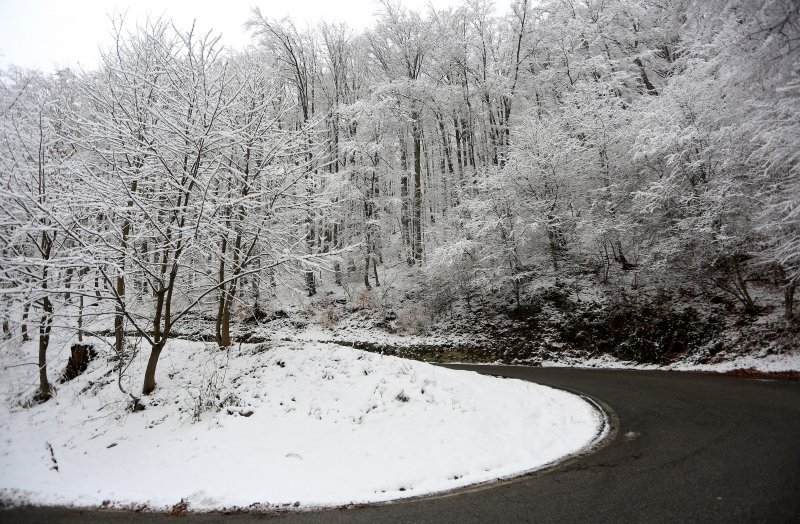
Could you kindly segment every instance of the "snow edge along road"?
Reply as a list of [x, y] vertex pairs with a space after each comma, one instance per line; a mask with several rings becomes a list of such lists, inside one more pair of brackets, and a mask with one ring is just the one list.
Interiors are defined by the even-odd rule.
[[[594, 454], [614, 441], [618, 433], [620, 425], [618, 417], [614, 409], [604, 401], [582, 392], [561, 386], [546, 385], [522, 378], [518, 378], [489, 372], [495, 366], [491, 364], [433, 364], [444, 368], [475, 372], [497, 378], [526, 381], [577, 396], [592, 406], [600, 419], [595, 436], [587, 445], [576, 451], [563, 456], [549, 463], [524, 471], [469, 485], [436, 492], [378, 502], [351, 504], [328, 507], [322, 506], [301, 508], [299, 512], [309, 512], [339, 509], [343, 510], [375, 506], [415, 503], [420, 501], [441, 499], [494, 489], [506, 485], [525, 481], [533, 477], [549, 474], [566, 468], [587, 456]], [[523, 365], [507, 365], [503, 367], [528, 368]], [[485, 369], [485, 372], [477, 369]]]
[[[302, 508], [292, 507], [288, 504], [260, 505], [256, 507], [233, 504], [222, 504], [214, 508], [195, 508], [190, 505], [183, 508], [182, 512], [191, 513], [214, 513], [219, 512], [250, 513], [275, 513], [299, 511], [299, 512], [360, 507], [407, 501], [423, 500], [460, 494], [467, 492], [498, 487], [507, 482], [528, 478], [535, 474], [550, 472], [566, 467], [574, 461], [598, 450], [611, 441], [617, 427], [615, 412], [599, 400], [577, 391], [572, 391], [565, 388], [541, 384], [532, 380], [513, 378], [512, 380], [500, 381], [496, 383], [500, 390], [523, 388], [528, 389], [525, 383], [534, 387], [530, 391], [537, 389], [548, 390], [553, 393], [542, 392], [544, 396], [561, 395], [573, 399], [567, 403], [579, 408], [586, 414], [580, 418], [580, 425], [584, 428], [582, 437], [572, 445], [563, 445], [560, 456], [557, 452], [550, 455], [550, 460], [531, 464], [525, 462], [508, 462], [505, 471], [496, 471], [494, 477], [490, 474], [484, 475], [482, 479], [473, 479], [473, 483], [465, 483], [459, 486], [442, 486], [410, 496], [388, 497], [383, 500], [364, 501], [350, 500], [329, 503], [304, 504]], [[490, 366], [486, 367], [448, 370], [455, 377], [460, 375], [456, 382], [480, 382], [479, 374], [484, 375], [483, 381], [509, 377], [486, 377], [495, 373], [500, 374], [504, 372]], [[516, 444], [510, 443], [522, 450], [527, 448], [526, 442], [538, 442], [536, 428], [532, 427], [520, 433]], [[142, 501], [141, 509], [158, 513], [165, 510], [169, 511], [170, 505], [158, 504], [154, 505], [152, 500]], [[520, 419], [520, 414], [514, 411], [507, 411], [501, 418], [493, 420], [492, 424], [505, 425], [504, 418], [514, 426], [514, 419]], [[566, 416], [567, 425], [553, 434], [556, 439], [568, 439], [568, 425], [578, 421], [570, 422], [572, 416]], [[74, 509], [84, 509], [99, 508], [94, 504], [82, 504], [78, 503], [67, 504]], [[485, 442], [493, 441], [496, 429], [482, 432]], [[471, 451], [463, 449], [467, 454], [462, 456], [467, 459], [475, 453], [480, 453], [481, 444]], [[477, 372], [473, 381], [467, 371]], [[286, 355], [278, 355], [274, 358], [282, 357], [291, 364]], [[521, 399], [528, 395], [523, 394], [519, 399], [524, 403], [530, 402]], [[534, 403], [538, 404], [538, 397], [534, 395]], [[507, 370], [507, 374], [516, 374], [512, 371]], [[519, 461], [524, 454], [519, 454]], [[572, 411], [561, 412], [567, 414]], [[532, 436], [535, 440], [529, 441]]]

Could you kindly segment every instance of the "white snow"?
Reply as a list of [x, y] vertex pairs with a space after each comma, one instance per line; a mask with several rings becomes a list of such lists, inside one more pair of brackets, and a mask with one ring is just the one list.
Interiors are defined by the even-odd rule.
[[773, 372], [793, 372], [800, 371], [800, 347], [796, 350], [788, 353], [771, 353], [768, 348], [758, 353], [740, 355], [723, 353], [706, 362], [700, 362], [690, 356], [686, 359], [665, 365], [649, 364], [644, 364], [616, 359], [610, 355], [604, 355], [587, 358], [568, 358], [544, 360], [540, 363], [544, 367], [568, 367], [591, 368], [653, 370], [692, 371], [723, 373], [739, 370], [751, 370], [768, 373]]
[[[73, 381], [58, 386], [58, 394], [48, 402], [28, 408], [20, 406], [20, 397], [30, 396], [36, 367], [7, 367], [34, 353], [30, 346], [6, 351], [0, 383], [0, 498], [17, 503], [87, 506], [107, 504], [120, 506], [144, 504], [153, 509], [164, 509], [186, 499], [190, 510], [251, 506], [315, 506], [370, 502], [422, 495], [516, 474], [538, 468], [592, 445], [605, 429], [605, 417], [579, 396], [522, 381], [493, 378], [319, 342], [286, 342], [236, 347], [226, 353], [206, 344], [175, 341], [164, 350], [157, 376], [158, 387], [142, 412], [130, 413], [104, 355]], [[144, 350], [122, 385], [138, 390], [145, 354]], [[64, 369], [54, 362], [50, 376]]]
[[[664, 365], [639, 363], [621, 360], [607, 354], [588, 357], [584, 354], [567, 353], [561, 354], [552, 354], [539, 363], [544, 367], [566, 367], [651, 370], [701, 371], [722, 373], [738, 370], [752, 369], [761, 372], [787, 372], [800, 371], [800, 346], [789, 352], [776, 352], [773, 347], [767, 345], [758, 352], [739, 354], [734, 351], [723, 351], [704, 362], [699, 361], [697, 355], [688, 354], [683, 360]], [[350, 327], [334, 331], [322, 329], [312, 325], [300, 330], [278, 329], [262, 329], [258, 331], [260, 335], [278, 339], [302, 342], [319, 342], [368, 343], [383, 347], [400, 349], [417, 345], [443, 346], [455, 346], [460, 344], [479, 345], [490, 340], [465, 334], [429, 335], [425, 336], [392, 334], [377, 330], [361, 329]]]

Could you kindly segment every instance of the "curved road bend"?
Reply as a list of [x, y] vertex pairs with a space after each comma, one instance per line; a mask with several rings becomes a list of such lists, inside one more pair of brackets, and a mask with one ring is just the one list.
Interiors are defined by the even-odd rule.
[[482, 522], [800, 522], [800, 382], [772, 381], [684, 373], [461, 365], [452, 367], [523, 379], [584, 393], [612, 407], [620, 423], [611, 441], [595, 452], [546, 471], [485, 487], [431, 498], [350, 509], [263, 515], [194, 515], [182, 518], [115, 512], [78, 512], [74, 510], [30, 508], [0, 511], [0, 522], [262, 522], [269, 519], [290, 522]]

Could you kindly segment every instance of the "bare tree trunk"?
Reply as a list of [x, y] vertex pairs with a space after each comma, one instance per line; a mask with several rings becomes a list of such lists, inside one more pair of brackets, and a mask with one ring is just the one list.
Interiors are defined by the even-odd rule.
[[316, 294], [316, 281], [315, 276], [313, 270], [305, 270], [305, 278], [307, 293], [309, 297], [310, 297]]
[[489, 127], [488, 131], [489, 137], [489, 143], [491, 146], [491, 152], [490, 150], [491, 160], [493, 165], [498, 165], [499, 161], [498, 155], [499, 141], [500, 140], [498, 127], [488, 91], [486, 91], [483, 96], [489, 122]]
[[[222, 286], [218, 306], [216, 322], [217, 329], [216, 332], [216, 339], [217, 345], [221, 348], [226, 348], [231, 346], [230, 329], [231, 308], [236, 292], [236, 271], [234, 271], [233, 280]], [[221, 275], [224, 280], [224, 275], [221, 271]]]
[[101, 303], [99, 302], [102, 301], [102, 296], [100, 290], [100, 273], [96, 271], [94, 283], [94, 288], [95, 296], [97, 303]]
[[795, 313], [794, 312], [794, 300], [798, 278], [787, 278], [785, 270], [782, 266], [778, 266], [778, 271], [784, 284], [784, 318], [790, 321], [794, 320]]
[[372, 230], [372, 224], [374, 209], [373, 196], [374, 198], [374, 172], [371, 182], [365, 195], [364, 204], [364, 230], [365, 252], [364, 281], [365, 287], [369, 290], [372, 288], [369, 280], [369, 273], [371, 256], [373, 247]]
[[[122, 226], [120, 248], [121, 252], [120, 263], [120, 272], [117, 277], [116, 286], [117, 303], [114, 321], [115, 341], [115, 349], [118, 355], [122, 355], [124, 348], [124, 317], [123, 305], [126, 293], [125, 276], [125, 266], [128, 243], [128, 239], [131, 232], [131, 222], [126, 218]], [[135, 179], [131, 184], [130, 188], [131, 194], [136, 194], [138, 183]], [[132, 208], [134, 204], [133, 200], [128, 200], [128, 207]]]
[[499, 134], [500, 153], [499, 154], [499, 163], [500, 167], [504, 167], [507, 159], [510, 143], [510, 127], [509, 123], [511, 114], [511, 109], [512, 99], [504, 94], [501, 98], [501, 108], [502, 110], [500, 114], [501, 120], [500, 124], [501, 128]]
[[255, 262], [257, 267], [259, 271], [256, 275], [253, 275], [251, 283], [253, 295], [253, 309], [254, 313], [258, 313], [261, 309], [260, 302], [260, 282], [261, 266], [261, 262], [260, 258], [256, 258]]
[[450, 175], [454, 175], [454, 165], [451, 154], [451, 149], [450, 136], [446, 128], [442, 115], [437, 112], [436, 117], [442, 142], [443, 152], [443, 158], [447, 171]]
[[365, 257], [364, 281], [365, 287], [369, 290], [371, 289], [371, 285], [369, 280], [370, 258], [370, 254], [368, 251]]
[[784, 296], [785, 318], [790, 321], [794, 320], [794, 299], [796, 288], [796, 280], [792, 280], [784, 289]]
[[413, 259], [415, 263], [421, 263], [423, 258], [422, 231], [422, 199], [421, 176], [421, 125], [419, 112], [415, 111], [412, 114], [413, 139], [414, 161], [414, 192], [413, 205], [414, 209], [413, 218], [414, 239], [413, 252]]
[[222, 348], [226, 348], [231, 346], [230, 328], [230, 306], [231, 305], [227, 304], [223, 311], [220, 335], [219, 346]]
[[453, 122], [455, 137], [454, 135], [455, 155], [458, 167], [460, 187], [463, 187], [465, 159], [464, 158], [465, 154], [462, 148], [462, 134], [458, 118], [457, 116], [453, 116]]
[[753, 312], [757, 310], [757, 308], [747, 288], [746, 280], [743, 275], [737, 257], [733, 256], [731, 259], [734, 272], [734, 282], [736, 287], [739, 291], [740, 297], [744, 305], [747, 312]]
[[72, 280], [74, 273], [74, 268], [69, 267], [66, 271], [64, 286], [65, 290], [64, 294], [64, 298], [65, 302], [71, 305], [71, 300], [72, 294], [71, 292]]
[[624, 254], [621, 242], [618, 238], [615, 242], [617, 256], [617, 260], [619, 261], [621, 266], [623, 270], [629, 270], [634, 269], [638, 266], [628, 261]]
[[29, 317], [30, 309], [31, 305], [29, 301], [26, 301], [23, 307], [23, 312], [21, 322], [21, 327], [22, 341], [24, 342], [31, 341], [28, 333], [28, 327], [27, 322]]
[[334, 283], [337, 285], [341, 286], [343, 285], [342, 276], [341, 264], [339, 261], [335, 261], [334, 264]]
[[[315, 231], [314, 222], [312, 214], [312, 211], [309, 211], [307, 221], [307, 232], [306, 241], [309, 254], [313, 254], [314, 250]], [[305, 271], [305, 278], [307, 293], [309, 297], [310, 297], [316, 294], [316, 283], [314, 271], [310, 269]]]
[[125, 280], [123, 275], [121, 272], [116, 281], [116, 289], [117, 299], [116, 310], [114, 318], [115, 350], [120, 356], [123, 352], [124, 348], [124, 315], [123, 306], [120, 302], [124, 300], [125, 294]]
[[82, 291], [79, 297], [79, 306], [77, 322], [78, 334], [77, 332], [78, 338], [78, 342], [82, 342], [84, 337], [83, 328], [83, 321], [84, 301], [84, 297]]
[[52, 318], [53, 308], [48, 296], [44, 296], [42, 308], [42, 315], [40, 320], [39, 333], [38, 363], [39, 369], [39, 381], [40, 397], [43, 401], [51, 398], [51, 389], [47, 375], [47, 353], [52, 325]]
[[638, 58], [636, 58], [632, 61], [639, 67], [640, 77], [642, 82], [646, 88], [649, 95], [658, 96], [658, 91], [651, 82], [647, 74], [643, 62]]
[[[333, 224], [332, 237], [332, 242], [334, 250], [339, 248], [340, 234], [340, 225], [338, 221]], [[334, 280], [335, 284], [341, 286], [342, 284], [342, 275], [341, 264], [338, 259], [334, 261]]]
[[[400, 160], [400, 164], [402, 172], [400, 183], [401, 209], [401, 215], [400, 219], [401, 225], [401, 235], [404, 246], [412, 246], [412, 241], [410, 227], [410, 209], [411, 207], [410, 203], [408, 177], [408, 164], [405, 139], [405, 135], [402, 131], [399, 138]], [[407, 260], [409, 264], [413, 263], [413, 256], [407, 256]]]
[[227, 295], [227, 286], [225, 280], [226, 273], [225, 268], [227, 253], [227, 237], [223, 237], [221, 244], [221, 249], [218, 273], [219, 291], [219, 295], [217, 311], [215, 322], [215, 336], [218, 346], [223, 347], [227, 347], [227, 345], [223, 345], [222, 336], [222, 326]]
[[143, 394], [148, 395], [154, 391], [156, 385], [155, 376], [157, 366], [161, 351], [163, 350], [165, 344], [165, 340], [161, 340], [152, 346], [150, 354], [145, 372], [143, 388]]

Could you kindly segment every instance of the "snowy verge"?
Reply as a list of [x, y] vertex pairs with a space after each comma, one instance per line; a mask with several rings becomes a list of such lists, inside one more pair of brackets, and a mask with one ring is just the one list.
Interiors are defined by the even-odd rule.
[[586, 358], [555, 358], [542, 360], [541, 367], [566, 367], [652, 370], [727, 373], [739, 371], [752, 371], [766, 374], [775, 373], [788, 373], [800, 371], [800, 349], [794, 352], [778, 354], [771, 353], [767, 350], [756, 353], [742, 355], [728, 354], [718, 355], [713, 361], [702, 362], [690, 357], [679, 361], [664, 365], [644, 364], [620, 360], [608, 355], [595, 356]]
[[485, 347], [502, 346], [502, 340], [492, 340], [490, 336], [483, 338], [465, 334], [431, 335], [427, 336], [390, 334], [376, 330], [350, 328], [334, 332], [316, 327], [308, 327], [302, 330], [274, 329], [261, 329], [259, 336], [298, 342], [325, 342], [373, 346], [403, 356], [416, 356], [406, 351], [421, 346], [432, 348], [425, 356], [442, 356], [436, 362], [460, 363], [540, 365], [544, 367], [561, 367], [693, 371], [724, 373], [740, 370], [750, 370], [765, 373], [800, 372], [800, 346], [788, 352], [778, 352], [769, 345], [765, 345], [761, 350], [742, 354], [733, 350], [720, 352], [712, 356], [688, 354], [678, 361], [666, 364], [645, 364], [622, 360], [608, 354], [591, 355], [578, 351], [533, 352], [533, 356], [530, 360], [496, 361], [478, 360], [474, 361], [453, 359], [451, 355], [452, 348], [462, 345], [468, 345], [475, 348], [475, 354], [479, 354]]
[[[169, 508], [184, 500], [190, 510], [246, 507], [325, 506], [382, 501], [454, 489], [543, 467], [592, 444], [605, 427], [605, 416], [577, 395], [522, 381], [494, 378], [361, 351], [333, 344], [289, 342], [243, 346], [223, 352], [203, 343], [175, 341], [163, 353], [157, 379], [158, 387], [144, 411], [129, 413], [106, 359], [95, 360], [85, 374], [60, 386], [54, 399], [26, 409], [19, 404], [22, 385], [33, 380], [30, 367], [9, 367], [14, 357], [30, 351], [8, 352], [0, 385], [3, 401], [0, 411], [0, 496], [5, 503], [17, 504]], [[130, 369], [131, 376], [140, 377], [142, 361]]]

